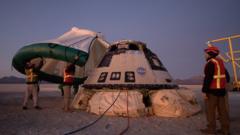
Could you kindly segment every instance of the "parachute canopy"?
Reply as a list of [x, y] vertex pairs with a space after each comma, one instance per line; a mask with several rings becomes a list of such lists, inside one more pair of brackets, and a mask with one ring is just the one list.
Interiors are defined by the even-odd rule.
[[76, 63], [77, 67], [75, 75], [77, 83], [82, 83], [85, 78], [90, 71], [98, 64], [103, 56], [109, 45], [103, 38], [103, 35], [89, 30], [73, 27], [71, 30], [65, 33], [61, 36], [55, 39], [50, 40], [42, 42], [35, 43], [25, 46], [18, 51], [13, 58], [12, 63], [13, 67], [18, 71], [24, 74], [24, 69], [26, 62], [30, 60], [37, 65], [42, 58], [44, 60], [44, 64], [41, 69], [40, 76], [41, 79], [44, 80], [57, 83], [61, 83], [62, 81], [63, 71], [66, 64], [73, 61], [75, 56], [79, 56], [80, 58]]

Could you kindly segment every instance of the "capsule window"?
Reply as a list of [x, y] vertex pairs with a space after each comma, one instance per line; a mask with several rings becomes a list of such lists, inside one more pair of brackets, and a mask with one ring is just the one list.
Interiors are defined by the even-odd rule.
[[120, 80], [121, 76], [121, 72], [112, 72], [111, 75], [110, 80]]
[[105, 55], [98, 66], [99, 67], [109, 67], [110, 64], [112, 59], [113, 54], [112, 53], [109, 53], [105, 54]]
[[157, 58], [152, 58], [152, 63], [153, 61], [154, 66], [161, 67], [162, 66], [158, 60]]
[[168, 71], [166, 69], [161, 62], [157, 57], [157, 55], [151, 52], [149, 49], [145, 48], [144, 47], [144, 52], [147, 59], [150, 65], [153, 70], [157, 70]]
[[128, 72], [125, 72], [125, 82], [135, 82], [135, 76], [134, 72], [130, 71], [126, 71]]
[[129, 50], [139, 50], [139, 47], [135, 44], [129, 44]]
[[111, 46], [111, 47], [109, 51], [112, 52], [117, 51], [117, 49], [118, 49], [116, 45], [115, 45]]
[[108, 74], [108, 72], [102, 72], [99, 77], [98, 80], [98, 82], [105, 82]]

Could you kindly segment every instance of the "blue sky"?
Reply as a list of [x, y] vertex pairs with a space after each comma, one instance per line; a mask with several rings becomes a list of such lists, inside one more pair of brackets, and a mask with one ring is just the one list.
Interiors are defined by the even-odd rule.
[[206, 46], [206, 42], [210, 39], [214, 39], [232, 35], [240, 34], [240, 0], [147, 0], [123, 0], [119, 1], [115, 0], [28, 0], [1, 0], [0, 7], [0, 43], [1, 47], [0, 52], [0, 58], [1, 62], [0, 71], [0, 77], [10, 75], [22, 76], [14, 70], [11, 70], [11, 60], [17, 50], [26, 45], [31, 43], [56, 38], [75, 26], [80, 28], [84, 28], [103, 33], [108, 41], [111, 42], [122, 39], [130, 39], [144, 41], [152, 51], [156, 53], [174, 78], [187, 78], [193, 76], [202, 74], [205, 62], [203, 55], [203, 50]]

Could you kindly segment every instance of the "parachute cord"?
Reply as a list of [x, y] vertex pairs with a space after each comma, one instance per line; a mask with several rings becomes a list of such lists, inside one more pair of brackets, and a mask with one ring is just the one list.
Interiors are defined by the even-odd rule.
[[11, 65], [11, 71], [13, 71], [13, 65]]
[[91, 38], [92, 37], [89, 37], [82, 39], [75, 42], [69, 45], [71, 47], [72, 47], [76, 44], [84, 40]]
[[78, 129], [65, 133], [64, 135], [70, 135], [76, 133], [85, 129], [95, 124], [95, 122], [96, 124], [98, 120], [99, 121], [105, 114], [115, 103], [119, 97], [121, 92], [121, 90], [120, 90], [116, 98], [113, 102], [109, 107], [109, 108], [106, 109], [103, 114], [98, 117], [97, 119], [86, 125]]
[[93, 43], [98, 37], [99, 36], [95, 36], [91, 42], [88, 49], [88, 55], [87, 62], [90, 56], [91, 50]]
[[91, 42], [88, 49], [89, 54], [90, 54], [91, 48], [93, 44], [93, 43], [98, 37], [99, 36], [95, 36]]
[[[74, 45], [80, 42], [89, 38], [91, 37], [86, 37], [88, 38], [82, 39], [69, 45], [65, 47], [65, 52], [64, 50], [65, 54], [64, 52], [65, 58], [65, 60], [68, 62], [70, 62], [68, 58], [67, 57], [67, 49], [70, 48], [74, 48]], [[97, 37], [97, 36], [93, 38], [95, 39], [92, 40], [88, 49], [90, 49], [91, 46], [93, 42]], [[80, 57], [80, 53], [79, 51], [76, 55], [76, 56]]]
[[122, 135], [127, 132], [130, 126], [129, 127], [130, 123], [129, 111], [128, 106], [128, 89], [127, 92], [127, 126], [124, 130], [123, 129], [119, 135]]
[[11, 71], [13, 71], [13, 63], [14, 59], [13, 58], [11, 65]]

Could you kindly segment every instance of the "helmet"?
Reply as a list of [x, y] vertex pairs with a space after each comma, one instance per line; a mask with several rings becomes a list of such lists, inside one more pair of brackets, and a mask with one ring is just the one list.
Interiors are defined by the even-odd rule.
[[220, 51], [219, 50], [217, 47], [214, 46], [210, 46], [204, 50], [205, 52], [209, 54], [213, 54], [218, 55]]

